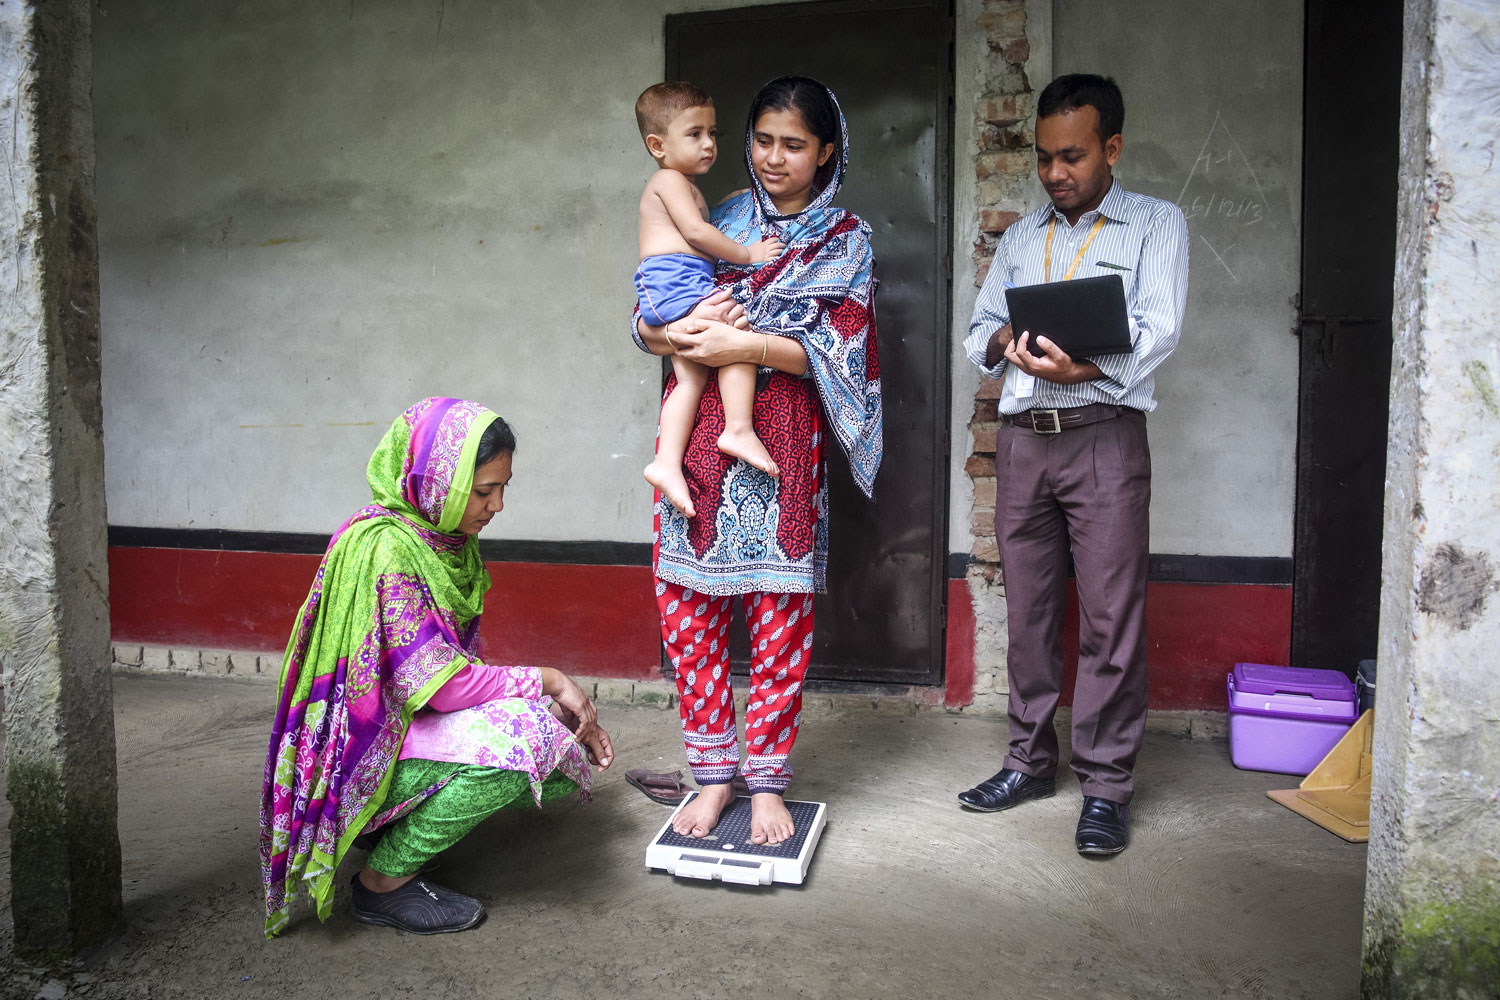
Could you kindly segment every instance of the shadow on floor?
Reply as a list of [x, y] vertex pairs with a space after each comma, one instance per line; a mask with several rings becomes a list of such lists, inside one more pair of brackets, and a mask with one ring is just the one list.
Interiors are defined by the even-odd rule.
[[[1223, 742], [1150, 734], [1140, 761], [1130, 849], [1113, 861], [1086, 861], [1071, 846], [1081, 796], [1071, 774], [1060, 775], [1058, 796], [998, 815], [959, 810], [954, 795], [997, 769], [1005, 737], [1003, 721], [941, 715], [893, 716], [847, 710], [804, 720], [792, 797], [828, 802], [828, 825], [805, 886], [754, 889], [683, 883], [643, 868], [645, 847], [670, 812], [623, 783], [625, 767], [682, 767], [675, 712], [606, 706], [601, 719], [614, 736], [619, 762], [596, 781], [594, 801], [499, 813], [448, 854], [435, 880], [479, 897], [491, 912], [483, 926], [463, 934], [424, 938], [354, 923], [342, 888], [331, 920], [321, 926], [301, 903], [292, 926], [276, 941], [263, 940], [256, 810], [274, 693], [266, 686], [170, 677], [115, 678], [126, 928], [83, 974], [57, 976], [52, 995], [100, 997], [346, 996], [703, 997], [1182, 997], [1340, 998], [1357, 996], [1365, 849], [1339, 840], [1264, 797], [1267, 789], [1294, 786], [1297, 778], [1234, 770]], [[6, 963], [0, 995], [36, 996], [47, 975]], [[9, 912], [0, 917], [0, 950], [9, 955]], [[363, 860], [356, 853], [343, 866], [345, 883]]]

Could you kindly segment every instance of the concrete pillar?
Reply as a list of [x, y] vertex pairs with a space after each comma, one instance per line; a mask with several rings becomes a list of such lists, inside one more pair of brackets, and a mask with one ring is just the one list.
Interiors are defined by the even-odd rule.
[[87, 0], [0, 0], [0, 156], [7, 181], [0, 185], [0, 480], [0, 665], [4, 683], [8, 797], [11, 803], [11, 896], [17, 952], [58, 958], [100, 943], [120, 921], [122, 911], [108, 613], [92, 100], [90, 4]]
[[1492, 0], [1409, 0], [1406, 8], [1399, 219], [1373, 791], [1363, 954], [1363, 996], [1370, 998], [1492, 998], [1500, 988], [1500, 171], [1500, 66], [1493, 43], [1500, 35], [1500, 4]]

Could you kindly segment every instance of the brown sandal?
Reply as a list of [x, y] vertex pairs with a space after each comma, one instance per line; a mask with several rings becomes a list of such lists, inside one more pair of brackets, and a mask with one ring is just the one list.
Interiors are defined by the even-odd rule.
[[643, 769], [627, 770], [624, 775], [626, 782], [638, 789], [650, 799], [661, 804], [674, 806], [680, 804], [694, 788], [683, 781], [683, 774], [681, 770], [668, 773], [651, 771]]

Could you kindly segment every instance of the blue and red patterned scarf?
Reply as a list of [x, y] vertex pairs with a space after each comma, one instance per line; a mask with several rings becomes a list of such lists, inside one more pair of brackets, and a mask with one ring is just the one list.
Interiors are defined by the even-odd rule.
[[731, 287], [735, 300], [745, 306], [752, 328], [795, 339], [803, 346], [830, 426], [849, 458], [853, 478], [865, 494], [871, 497], [883, 450], [881, 386], [873, 298], [876, 285], [870, 227], [853, 214], [831, 205], [848, 167], [848, 129], [833, 93], [828, 91], [840, 121], [840, 136], [832, 178], [802, 213], [782, 217], [756, 175], [751, 160], [753, 133], [747, 129], [745, 160], [752, 188], [714, 208], [710, 219], [727, 236], [744, 245], [775, 234], [787, 245], [778, 259], [751, 269], [720, 263], [716, 281]]

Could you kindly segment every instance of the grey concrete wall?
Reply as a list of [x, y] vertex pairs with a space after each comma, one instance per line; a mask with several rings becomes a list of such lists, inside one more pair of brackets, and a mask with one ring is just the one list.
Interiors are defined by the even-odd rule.
[[[636, 205], [652, 166], [633, 124], [633, 98], [662, 75], [664, 14], [723, 2], [414, 3], [401, 0], [211, 4], [160, 0], [100, 7], [96, 51], [107, 463], [112, 519], [122, 525], [324, 532], [367, 499], [362, 467], [385, 425], [411, 401], [434, 392], [482, 399], [515, 423], [520, 443], [504, 534], [520, 538], [648, 540], [651, 496], [639, 473], [651, 454], [660, 368], [628, 342]], [[739, 171], [735, 140], [724, 143], [718, 171]], [[769, 73], [758, 55], [746, 72]]]
[[[1288, 557], [1292, 550], [1299, 349], [1296, 302], [1301, 285], [1301, 224], [1303, 8], [1302, 0], [1155, 0], [1150, 22], [1143, 22], [1139, 6], [1103, 0], [1055, 0], [1053, 57], [1057, 72], [1100, 72], [1117, 78], [1125, 97], [1124, 151], [1114, 173], [1124, 187], [1179, 204], [1188, 222], [1191, 261], [1188, 297], [1180, 345], [1156, 376], [1157, 410], [1150, 419], [1152, 454], [1152, 551]], [[1137, 44], [1117, 43], [1139, 31]]]
[[[517, 489], [503, 532], [517, 538], [643, 540], [649, 537], [649, 497], [638, 474], [651, 452], [658, 370], [625, 340], [637, 192], [652, 168], [633, 129], [632, 97], [661, 74], [663, 16], [672, 11], [736, 5], [736, 0], [653, 0], [625, 5], [360, 1], [223, 5], [154, 0], [97, 9], [96, 83], [108, 486], [113, 521], [128, 525], [322, 532], [365, 499], [362, 465], [385, 423], [411, 400], [436, 391], [484, 399], [518, 424]], [[960, 337], [972, 308], [976, 135], [972, 110], [986, 71], [980, 0], [961, 0], [957, 12], [954, 335]], [[1158, 517], [1157, 550], [1287, 555], [1285, 535], [1226, 506], [1211, 532], [1178, 532]], [[955, 357], [949, 549], [969, 551], [970, 487], [963, 470], [976, 372]], [[1033, 73], [1050, 77], [1050, 1], [1027, 4]], [[739, 171], [735, 143], [723, 143], [718, 171]], [[1162, 412], [1163, 433], [1191, 424], [1191, 414]], [[1279, 431], [1269, 449], [1292, 450]]]
[[1493, 997], [1500, 978], [1500, 675], [1493, 660], [1500, 637], [1500, 351], [1500, 173], [1494, 168], [1500, 124], [1500, 66], [1494, 43], [1500, 35], [1500, 4], [1475, 0], [1423, 0], [1407, 5], [1402, 111], [1400, 208], [1374, 768], [1364, 947], [1364, 997], [1377, 998]]
[[100, 943], [121, 917], [106, 558], [97, 260], [96, 255], [88, 0], [57, 0], [47, 3], [0, 2], [0, 157], [7, 183], [0, 187], [0, 398], [0, 452], [7, 460], [0, 481], [0, 668], [5, 690], [6, 793], [14, 811], [9, 825], [11, 906], [17, 950], [45, 956], [72, 953]]

